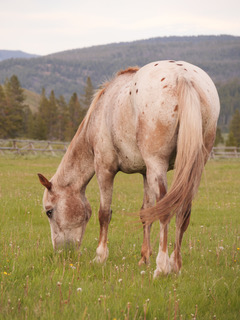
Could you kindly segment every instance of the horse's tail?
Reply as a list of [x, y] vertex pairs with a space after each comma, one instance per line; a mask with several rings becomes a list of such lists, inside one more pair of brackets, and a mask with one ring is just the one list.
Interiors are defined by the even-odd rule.
[[191, 203], [198, 189], [200, 183], [201, 177], [207, 157], [207, 152], [204, 146], [203, 139], [203, 128], [202, 124], [201, 103], [206, 104], [206, 98], [204, 93], [202, 90], [195, 86], [193, 82], [183, 77], [178, 79], [177, 89], [178, 99], [178, 120], [176, 128], [178, 131], [176, 160], [174, 166], [175, 170], [172, 184], [170, 189], [167, 193], [154, 207], [143, 210], [140, 213], [142, 221], [146, 223], [151, 223], [159, 219], [163, 223], [168, 223], [174, 214], [178, 214], [178, 221], [181, 226], [191, 209]]

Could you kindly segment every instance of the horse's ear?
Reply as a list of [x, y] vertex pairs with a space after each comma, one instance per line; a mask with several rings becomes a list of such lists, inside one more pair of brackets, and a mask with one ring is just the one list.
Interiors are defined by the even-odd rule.
[[43, 174], [38, 173], [38, 176], [41, 184], [49, 190], [51, 189], [52, 185], [53, 184], [49, 181], [47, 181], [49, 180], [42, 175]]

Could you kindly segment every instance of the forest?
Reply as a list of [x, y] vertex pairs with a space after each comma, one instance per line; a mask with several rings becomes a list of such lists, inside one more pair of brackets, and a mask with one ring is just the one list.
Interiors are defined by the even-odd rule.
[[84, 93], [80, 97], [74, 92], [67, 103], [63, 95], [57, 98], [53, 89], [47, 97], [44, 87], [42, 91], [38, 108], [36, 112], [32, 112], [30, 108], [26, 103], [26, 98], [24, 94], [24, 91], [17, 76], [13, 75], [10, 79], [6, 79], [4, 85], [0, 87], [0, 138], [28, 138], [40, 140], [51, 140], [70, 141], [76, 132], [79, 125], [83, 119], [91, 102], [94, 91], [90, 78], [88, 76], [84, 89]]

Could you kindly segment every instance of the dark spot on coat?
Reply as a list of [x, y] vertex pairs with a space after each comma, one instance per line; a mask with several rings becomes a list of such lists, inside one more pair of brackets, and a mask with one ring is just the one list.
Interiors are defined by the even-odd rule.
[[183, 66], [183, 64], [176, 64], [179, 66]]
[[186, 71], [188, 70], [184, 68], [185, 72]]
[[175, 61], [173, 60], [168, 61], [171, 63], [175, 63]]
[[157, 66], [159, 64], [157, 63], [153, 66]]
[[165, 79], [165, 77], [160, 80], [162, 81], [166, 80]]
[[131, 91], [129, 93], [131, 96]]
[[175, 113], [178, 109], [178, 105], [176, 105], [174, 109], [174, 111]]
[[136, 85], [138, 83], [135, 83], [135, 87]]
[[163, 89], [168, 87], [166, 84], [163, 88]]
[[192, 70], [196, 73], [198, 73], [196, 70]]
[[136, 89], [136, 93], [138, 93], [138, 89]]

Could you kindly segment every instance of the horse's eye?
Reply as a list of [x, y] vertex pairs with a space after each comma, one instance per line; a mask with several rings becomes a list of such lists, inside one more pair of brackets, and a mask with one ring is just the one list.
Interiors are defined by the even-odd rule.
[[50, 218], [52, 217], [53, 209], [46, 211], [46, 215]]

